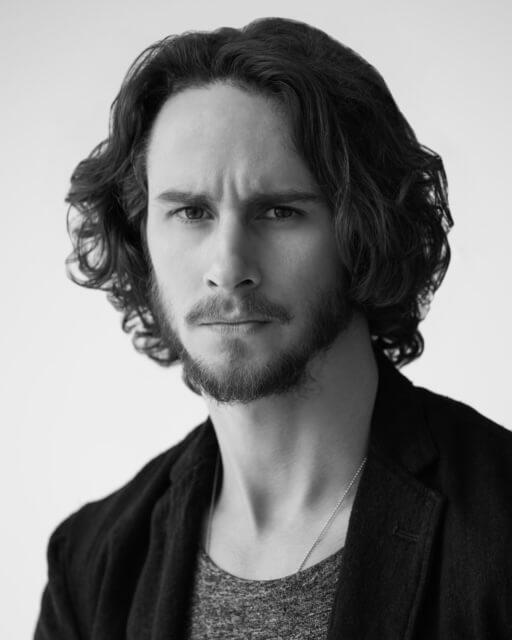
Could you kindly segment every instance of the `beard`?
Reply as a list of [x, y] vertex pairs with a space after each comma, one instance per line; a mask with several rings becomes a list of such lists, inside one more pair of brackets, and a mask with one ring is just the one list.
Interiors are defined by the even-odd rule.
[[[248, 346], [242, 338], [234, 338], [229, 341], [226, 366], [209, 366], [201, 357], [194, 357], [186, 348], [178, 335], [170, 306], [166, 301], [153, 270], [151, 270], [150, 281], [151, 310], [165, 342], [183, 365], [183, 378], [188, 387], [200, 395], [205, 394], [219, 403], [232, 404], [247, 404], [272, 395], [303, 392], [313, 380], [310, 366], [313, 360], [326, 352], [336, 339], [349, 325], [352, 317], [352, 310], [348, 301], [342, 272], [330, 288], [316, 289], [304, 308], [305, 325], [292, 344], [275, 353], [262, 365], [250, 361]], [[270, 302], [260, 293], [254, 291], [240, 299], [240, 304], [245, 314], [268, 317], [289, 324], [294, 319], [283, 306]], [[206, 302], [195, 306], [185, 319], [190, 323], [200, 320], [219, 318], [233, 304], [213, 297]]]

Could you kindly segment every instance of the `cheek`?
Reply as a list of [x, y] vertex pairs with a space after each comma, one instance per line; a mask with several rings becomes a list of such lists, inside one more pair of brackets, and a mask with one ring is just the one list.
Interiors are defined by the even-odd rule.
[[158, 288], [161, 299], [165, 307], [172, 307], [174, 313], [182, 306], [183, 291], [188, 285], [185, 281], [185, 277], [188, 272], [179, 258], [171, 249], [168, 242], [164, 242], [156, 236], [152, 236], [148, 229], [147, 243], [153, 274], [153, 278], [158, 284]]
[[182, 261], [175, 261], [167, 258], [158, 268], [155, 265], [155, 272], [158, 280], [161, 293], [167, 305], [171, 307], [176, 317], [182, 316], [190, 307], [195, 302], [198, 291], [198, 284], [190, 268]]
[[165, 226], [156, 220], [157, 215], [149, 212], [146, 230], [146, 235], [148, 248], [151, 258], [155, 270], [161, 269], [174, 262], [177, 262], [178, 256], [178, 246], [169, 235], [168, 231]]
[[280, 251], [273, 251], [270, 260], [274, 261], [274, 273], [280, 273], [285, 276], [288, 282], [296, 282], [304, 291], [308, 288], [318, 286], [331, 281], [340, 271], [341, 264], [337, 249], [333, 238], [320, 234], [313, 233], [305, 238], [299, 238], [297, 242], [282, 247]]
[[188, 272], [187, 265], [187, 253], [183, 248], [183, 243], [180, 243], [178, 239], [169, 234], [169, 230], [166, 225], [157, 223], [149, 216], [147, 227], [147, 243], [152, 265], [155, 272], [159, 277], [160, 282], [168, 284], [169, 278], [173, 279], [177, 275], [181, 275]]

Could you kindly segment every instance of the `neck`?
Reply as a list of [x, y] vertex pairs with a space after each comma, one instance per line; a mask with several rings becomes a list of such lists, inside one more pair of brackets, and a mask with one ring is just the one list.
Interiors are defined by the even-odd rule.
[[219, 443], [223, 478], [218, 504], [223, 513], [235, 515], [254, 539], [267, 537], [297, 523], [306, 514], [320, 514], [329, 510], [346, 487], [366, 454], [371, 419], [377, 386], [377, 368], [366, 323], [361, 316], [355, 315], [350, 327], [340, 335], [327, 354], [310, 363], [313, 385], [301, 392], [271, 396], [247, 405], [228, 405], [216, 403], [205, 397]]

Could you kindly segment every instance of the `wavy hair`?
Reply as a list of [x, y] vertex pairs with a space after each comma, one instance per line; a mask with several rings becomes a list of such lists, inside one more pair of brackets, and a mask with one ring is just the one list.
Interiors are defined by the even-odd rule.
[[263, 18], [240, 29], [221, 28], [211, 32], [191, 32], [167, 37], [144, 50], [131, 66], [111, 107], [109, 134], [74, 171], [66, 201], [69, 205], [67, 225], [74, 249], [66, 261], [68, 277], [81, 286], [103, 290], [114, 307], [122, 313], [122, 329], [132, 335], [134, 347], [165, 367], [179, 359], [175, 349], [168, 343], [151, 308], [150, 286], [151, 264], [145, 235], [147, 211], [146, 150], [151, 128], [160, 109], [169, 97], [191, 86], [202, 86], [222, 81], [275, 98], [285, 106], [291, 122], [293, 143], [316, 179], [332, 209], [336, 239], [347, 276], [347, 293], [350, 304], [365, 313], [374, 345], [399, 367], [420, 356], [425, 345], [418, 326], [427, 311], [432, 297], [444, 278], [451, 257], [447, 234], [453, 223], [448, 205], [446, 176], [440, 156], [419, 143], [412, 129], [400, 111], [379, 72], [355, 52], [319, 30], [301, 22], [280, 18]]

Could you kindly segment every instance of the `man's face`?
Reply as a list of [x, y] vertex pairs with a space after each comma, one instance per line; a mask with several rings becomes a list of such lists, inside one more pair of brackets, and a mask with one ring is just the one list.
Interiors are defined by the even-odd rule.
[[168, 340], [178, 351], [187, 377], [198, 388], [219, 402], [246, 403], [266, 396], [299, 389], [308, 379], [308, 366], [314, 356], [326, 350], [349, 323], [350, 315], [344, 293], [342, 271], [335, 241], [332, 216], [308, 168], [291, 145], [288, 120], [273, 101], [223, 83], [185, 90], [166, 101], [154, 124], [147, 154], [148, 199], [147, 242], [152, 265], [152, 307]]

